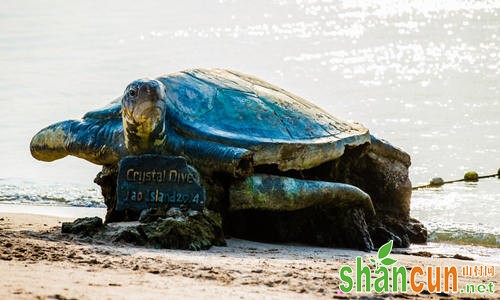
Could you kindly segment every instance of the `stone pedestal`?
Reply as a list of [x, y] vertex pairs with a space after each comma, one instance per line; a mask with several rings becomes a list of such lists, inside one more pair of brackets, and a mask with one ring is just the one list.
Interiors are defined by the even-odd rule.
[[[376, 249], [390, 240], [394, 240], [394, 247], [407, 247], [412, 243], [426, 243], [427, 231], [419, 221], [410, 217], [411, 183], [408, 176], [410, 161], [409, 155], [387, 143], [373, 137], [371, 143], [351, 149], [347, 149], [342, 157], [309, 170], [281, 172], [272, 166], [255, 167], [255, 172], [304, 179], [346, 183], [357, 187], [368, 193], [375, 209], [375, 216], [366, 216], [361, 209], [318, 206], [294, 211], [270, 211], [254, 209], [247, 209], [239, 211], [229, 211], [229, 189], [234, 180], [230, 175], [222, 174], [207, 176], [201, 175], [200, 181], [206, 190], [206, 207], [221, 215], [224, 232], [228, 235], [257, 240], [287, 242], [301, 242], [325, 246], [346, 247], [362, 249]], [[105, 166], [94, 181], [100, 185], [108, 210], [105, 223], [138, 219], [140, 214], [130, 210], [116, 211], [116, 188], [117, 166]]]

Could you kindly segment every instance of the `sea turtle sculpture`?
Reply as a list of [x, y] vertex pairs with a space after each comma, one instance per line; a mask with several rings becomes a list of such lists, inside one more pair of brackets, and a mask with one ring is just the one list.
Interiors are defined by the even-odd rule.
[[[193, 69], [163, 76], [153, 80], [141, 79], [130, 83], [121, 96], [102, 109], [89, 112], [80, 120], [70, 120], [57, 123], [43, 129], [34, 136], [30, 146], [32, 155], [38, 160], [51, 161], [71, 155], [85, 159], [93, 163], [106, 166], [116, 165], [124, 156], [148, 153], [183, 156], [200, 171], [208, 186], [208, 193], [215, 197], [227, 198], [229, 211], [235, 212], [237, 222], [249, 217], [240, 213], [248, 211], [259, 224], [259, 212], [299, 212], [312, 207], [334, 207], [340, 217], [352, 208], [360, 208], [358, 212], [368, 217], [374, 215], [374, 200], [377, 212], [387, 212], [394, 217], [409, 220], [409, 199], [411, 191], [407, 171], [410, 162], [407, 154], [371, 136], [368, 129], [359, 124], [341, 121], [315, 105], [282, 89], [254, 77], [233, 71], [218, 69]], [[364, 241], [366, 247], [372, 243]]]

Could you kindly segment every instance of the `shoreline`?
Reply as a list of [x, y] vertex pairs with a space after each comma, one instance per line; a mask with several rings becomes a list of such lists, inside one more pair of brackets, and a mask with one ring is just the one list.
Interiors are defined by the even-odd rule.
[[56, 217], [73, 219], [85, 217], [90, 217], [97, 216], [103, 219], [106, 213], [106, 208], [92, 207], [71, 206], [43, 205], [38, 205], [30, 203], [18, 203], [14, 204], [6, 203], [0, 203], [0, 214], [4, 213], [8, 213], [27, 214], [49, 216]]
[[[106, 213], [106, 208], [73, 206], [40, 205], [29, 203], [20, 204], [0, 203], [0, 214], [5, 213], [30, 214], [43, 216], [47, 216], [65, 218], [72, 221], [77, 218], [90, 217], [97, 216], [104, 220]], [[461, 243], [439, 242], [428, 242], [425, 244], [413, 244], [406, 250], [411, 252], [426, 251], [438, 254], [448, 254], [451, 252], [459, 253], [466, 256], [472, 257], [477, 261], [487, 263], [492, 263], [500, 267], [500, 248], [481, 245], [474, 245]]]
[[[74, 298], [80, 299], [107, 298], [120, 299], [134, 297], [149, 299], [166, 296], [187, 298], [216, 297], [225, 299], [242, 298], [261, 298], [265, 296], [273, 298], [316, 298], [349, 297], [338, 293], [339, 279], [339, 269], [343, 264], [353, 265], [356, 256], [369, 257], [375, 256], [376, 252], [369, 253], [347, 249], [338, 249], [289, 244], [269, 244], [229, 238], [227, 247], [216, 247], [203, 251], [188, 251], [137, 247], [124, 244], [116, 245], [79, 240], [60, 233], [61, 222], [70, 221], [75, 218], [47, 216], [37, 214], [0, 212], [0, 277], [4, 278], [0, 283], [0, 298], [24, 299], [37, 297], [42, 298], [59, 297], [59, 299]], [[476, 261], [397, 254], [390, 254], [405, 266], [420, 265], [429, 266], [452, 265], [459, 267], [469, 265], [482, 265]], [[495, 293], [487, 296], [500, 297], [500, 275], [496, 266], [495, 276], [487, 279], [495, 284]], [[438, 294], [399, 294], [388, 296], [409, 298], [439, 296]], [[459, 277], [459, 285], [467, 282], [480, 283], [485, 277]], [[451, 297], [485, 297], [485, 294], [452, 294]], [[351, 294], [358, 297], [363, 294]]]

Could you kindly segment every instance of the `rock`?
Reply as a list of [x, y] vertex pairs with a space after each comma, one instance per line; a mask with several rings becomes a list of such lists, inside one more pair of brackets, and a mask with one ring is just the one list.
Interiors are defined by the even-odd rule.
[[128, 223], [116, 223], [105, 225], [99, 217], [77, 219], [72, 223], [66, 222], [62, 224], [62, 233], [70, 233], [76, 235], [86, 242], [122, 243], [124, 242], [139, 246], [145, 246], [159, 248], [198, 250], [207, 249], [214, 245], [221, 246], [226, 245], [222, 228], [222, 219], [219, 214], [205, 209], [201, 212], [194, 212], [190, 211], [182, 212], [176, 209], [159, 211], [151, 211], [144, 214], [144, 220], [149, 221], [145, 223], [132, 222]]
[[389, 216], [378, 216], [375, 220], [369, 223], [370, 233], [375, 247], [376, 249], [390, 240], [394, 240], [394, 247], [401, 247], [405, 248], [410, 246], [410, 243], [416, 243], [421, 244], [427, 241], [428, 234], [427, 230], [423, 224], [414, 218], [410, 218], [406, 221], [402, 223], [400, 219]]
[[409, 221], [406, 225], [406, 230], [405, 230], [409, 237], [411, 243], [423, 244], [427, 242], [428, 237], [428, 233], [427, 229], [421, 222], [416, 219], [412, 218], [411, 217]]
[[171, 208], [163, 207], [160, 207], [156, 208], [152, 208], [143, 210], [139, 218], [139, 221], [143, 223], [148, 223], [158, 221], [162, 219], [163, 218], [183, 218], [191, 210], [187, 211], [183, 213], [180, 208], [173, 207]]
[[386, 243], [391, 240], [393, 241], [393, 247], [398, 248], [404, 248], [409, 247], [409, 238], [401, 238], [393, 233], [389, 230], [383, 226], [370, 226], [370, 235], [374, 244], [375, 248], [378, 248]]
[[[115, 231], [111, 233], [111, 240], [114, 242], [123, 242], [141, 246], [145, 245], [147, 242], [147, 238], [142, 236], [138, 231], [136, 226], [126, 226], [122, 227], [118, 227]], [[107, 230], [110, 231], [112, 230]]]
[[478, 181], [478, 177], [479, 177], [477, 172], [473, 171], [468, 171], [470, 172], [465, 173], [464, 178], [464, 180], [470, 182], [474, 182]]
[[156, 221], [149, 223], [142, 224], [137, 226], [137, 230], [141, 236], [145, 237], [146, 245], [158, 248], [167, 248], [180, 249], [199, 250], [208, 249], [213, 245], [224, 246], [225, 242], [222, 227], [222, 220], [219, 214], [206, 210], [202, 212], [193, 214], [188, 213], [178, 216], [171, 216], [164, 218], [159, 217]]
[[85, 237], [89, 237], [94, 235], [103, 229], [104, 229], [104, 225], [102, 219], [98, 217], [88, 217], [84, 218], [79, 218], [72, 222], [64, 222], [61, 229], [62, 233], [70, 233], [79, 235]]
[[414, 256], [427, 257], [431, 257], [434, 255], [430, 252], [426, 251], [417, 251], [419, 252], [412, 253], [410, 254]]
[[462, 260], [470, 261], [474, 261], [474, 258], [473, 258], [459, 254], [456, 254], [452, 256], [452, 258]]
[[429, 185], [434, 187], [438, 187], [443, 185], [444, 184], [444, 180], [440, 177], [436, 177], [431, 179]]

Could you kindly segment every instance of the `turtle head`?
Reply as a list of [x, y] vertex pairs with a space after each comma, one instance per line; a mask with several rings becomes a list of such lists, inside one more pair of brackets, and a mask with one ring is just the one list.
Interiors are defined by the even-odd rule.
[[155, 153], [155, 147], [161, 143], [164, 137], [166, 100], [165, 93], [165, 87], [159, 80], [143, 79], [139, 79], [129, 84], [125, 90], [122, 99], [122, 115], [125, 138], [125, 145], [130, 154], [134, 154]]

